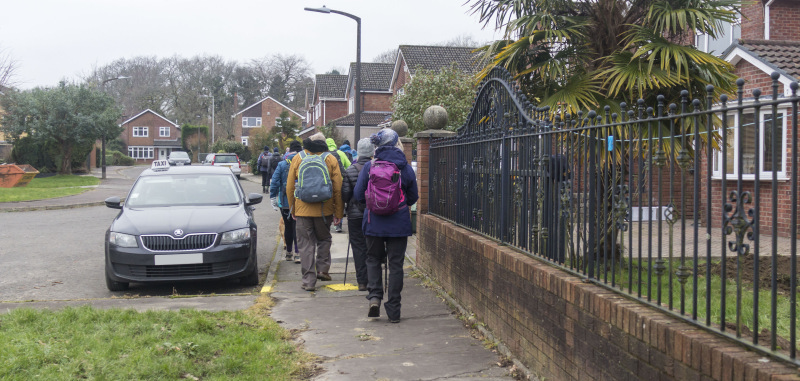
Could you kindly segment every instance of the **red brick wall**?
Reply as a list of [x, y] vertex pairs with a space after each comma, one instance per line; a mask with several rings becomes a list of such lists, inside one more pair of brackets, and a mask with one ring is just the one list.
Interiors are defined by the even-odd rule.
[[391, 104], [391, 93], [363, 93], [362, 104], [362, 109], [364, 112], [373, 111], [392, 111]]
[[284, 110], [288, 110], [290, 118], [294, 118], [303, 119], [287, 108], [282, 107], [279, 103], [270, 98], [268, 98], [259, 105], [257, 105], [240, 114], [236, 115], [234, 122], [234, 131], [236, 141], [240, 142], [241, 140], [243, 127], [242, 126], [242, 116], [252, 117], [256, 117], [260, 116], [262, 119], [262, 124], [261, 128], [267, 128], [269, 132], [276, 126], [276, 120]]
[[410, 74], [405, 69], [406, 62], [403, 59], [400, 63], [400, 69], [391, 90], [393, 94], [397, 94], [397, 91], [410, 81]]
[[[128, 146], [154, 146], [154, 139], [178, 139], [178, 144], [180, 144], [180, 131], [176, 126], [151, 112], [147, 112], [125, 124], [122, 125], [123, 131], [120, 137], [124, 143], [126, 151], [122, 153], [126, 155]], [[133, 137], [133, 127], [148, 127], [148, 137]], [[170, 137], [159, 137], [159, 127], [170, 127]], [[158, 147], [154, 147], [154, 159], [158, 159]], [[145, 160], [145, 162], [150, 162], [153, 160]], [[144, 160], [136, 160], [140, 163]]]
[[[777, 0], [770, 7], [770, 40], [777, 40], [796, 41], [800, 40], [800, 4], [792, 0]], [[757, 1], [746, 3], [742, 8], [742, 29], [741, 38], [746, 40], [749, 39], [765, 39], [764, 26], [764, 2]]]
[[313, 125], [318, 126], [324, 126], [329, 122], [341, 117], [348, 115], [348, 108], [347, 101], [335, 101], [323, 100], [318, 110], [316, 108], [315, 111]]
[[655, 309], [590, 283], [539, 260], [428, 214], [428, 195], [429, 139], [419, 138], [417, 175], [421, 198], [418, 203], [416, 264], [434, 280], [463, 307], [469, 311], [529, 369], [541, 379], [568, 380], [800, 380], [796, 367], [773, 361], [761, 362], [762, 356], [747, 350], [735, 342], [703, 330]]
[[741, 36], [742, 39], [764, 39], [764, 7], [762, 2], [758, 1], [748, 2], [742, 5], [741, 11], [742, 15]]

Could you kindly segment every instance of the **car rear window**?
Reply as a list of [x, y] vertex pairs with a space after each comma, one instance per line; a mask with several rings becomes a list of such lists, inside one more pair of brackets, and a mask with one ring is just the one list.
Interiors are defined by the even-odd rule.
[[181, 158], [183, 159], [188, 158], [188, 154], [185, 152], [179, 151], [181, 152], [177, 151], [176, 152], [172, 152], [170, 155], [171, 158]]
[[215, 160], [213, 160], [217, 163], [237, 163], [238, 161], [236, 156], [234, 155], [216, 155]]
[[129, 208], [162, 206], [219, 205], [238, 204], [241, 198], [240, 193], [233, 177], [229, 175], [209, 174], [193, 174], [189, 175], [165, 175], [140, 177], [134, 185], [128, 198], [125, 203]]

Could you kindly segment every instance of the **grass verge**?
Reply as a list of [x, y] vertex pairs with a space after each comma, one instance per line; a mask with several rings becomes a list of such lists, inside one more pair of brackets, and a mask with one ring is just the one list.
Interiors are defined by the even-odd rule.
[[27, 186], [15, 188], [0, 188], [0, 202], [8, 202], [25, 201], [47, 199], [61, 197], [83, 193], [89, 189], [84, 186], [98, 185], [100, 181], [97, 177], [91, 176], [65, 175], [57, 175], [55, 176], [40, 178], [34, 178]]
[[290, 333], [263, 314], [270, 307], [266, 306], [231, 312], [213, 312], [189, 310], [137, 312], [133, 310], [102, 310], [85, 306], [57, 311], [22, 309], [14, 310], [0, 316], [0, 380], [55, 379], [155, 379], [250, 380], [288, 380], [305, 379], [314, 373], [313, 357], [299, 350], [291, 341]]

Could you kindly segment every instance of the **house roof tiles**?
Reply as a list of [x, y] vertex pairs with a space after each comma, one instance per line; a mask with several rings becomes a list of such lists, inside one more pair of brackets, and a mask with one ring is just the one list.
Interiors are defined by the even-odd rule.
[[800, 42], [796, 41], [753, 40], [739, 40], [740, 45], [761, 60], [793, 77], [795, 80], [800, 78], [800, 63], [797, 59], [800, 54]]
[[[361, 62], [361, 91], [389, 91], [391, 81], [394, 67], [394, 64], [388, 63], [367, 63]], [[355, 77], [356, 67], [356, 63], [351, 63], [347, 84], [349, 88]]]
[[467, 47], [431, 46], [400, 45], [399, 50], [412, 76], [418, 68], [422, 68], [426, 70], [436, 71], [455, 63], [460, 70], [469, 74], [474, 74], [482, 67], [479, 63], [480, 53], [472, 53], [475, 48]]
[[348, 77], [347, 75], [329, 74], [317, 74], [315, 80], [315, 90], [314, 99], [318, 98], [322, 99], [326, 98], [331, 99], [345, 99]]

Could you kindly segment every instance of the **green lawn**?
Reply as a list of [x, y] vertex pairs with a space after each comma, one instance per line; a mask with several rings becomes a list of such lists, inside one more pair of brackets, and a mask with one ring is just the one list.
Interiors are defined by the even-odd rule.
[[225, 312], [211, 312], [190, 310], [137, 312], [133, 310], [102, 310], [85, 306], [55, 311], [22, 308], [0, 315], [0, 374], [0, 380], [64, 380], [73, 379], [130, 380], [182, 379], [197, 380], [294, 380], [308, 378], [314, 372], [313, 357], [301, 351], [293, 344], [289, 333], [256, 308], [247, 311]]
[[54, 198], [72, 195], [82, 193], [92, 188], [85, 188], [85, 187], [99, 184], [100, 180], [94, 176], [59, 175], [43, 178], [35, 178], [27, 185], [23, 187], [7, 188], [0, 188], [0, 202], [8, 202], [38, 200]]

